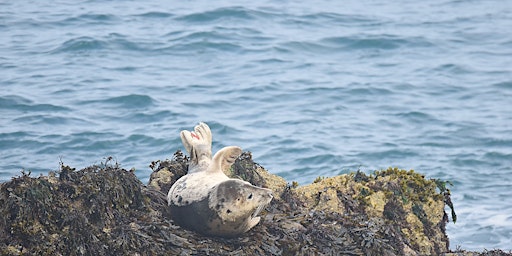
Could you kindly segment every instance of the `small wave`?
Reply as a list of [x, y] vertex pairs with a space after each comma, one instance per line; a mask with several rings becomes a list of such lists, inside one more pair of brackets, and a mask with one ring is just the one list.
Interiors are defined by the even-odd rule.
[[238, 20], [250, 20], [254, 19], [254, 11], [241, 7], [230, 7], [228, 8], [221, 8], [209, 11], [199, 13], [195, 13], [182, 16], [178, 17], [177, 20], [182, 21], [193, 23], [209, 23], [220, 20], [227, 20], [231, 21]]
[[146, 49], [143, 44], [129, 40], [123, 35], [116, 33], [111, 33], [103, 39], [99, 39], [91, 37], [81, 37], [75, 38], [68, 40], [63, 43], [58, 47], [48, 52], [52, 54], [67, 53], [78, 53], [95, 51], [108, 50], [115, 50], [113, 51], [122, 50], [140, 52], [146, 52], [152, 49], [150, 48]]
[[[162, 52], [170, 52], [173, 54], [188, 54], [191, 52], [198, 53], [196, 52], [218, 51], [230, 53], [245, 53], [251, 50], [243, 46], [242, 47], [242, 42], [258, 42], [267, 41], [270, 39], [261, 36], [259, 31], [255, 30], [237, 29], [227, 29], [223, 30], [199, 31], [188, 33], [182, 31], [165, 35], [171, 38], [166, 46], [156, 50]], [[249, 45], [254, 46], [254, 43]]]
[[491, 86], [497, 87], [503, 89], [510, 89], [508, 90], [512, 89], [512, 81], [506, 81], [504, 82], [496, 83]]
[[394, 115], [401, 118], [409, 122], [418, 123], [439, 123], [440, 121], [432, 116], [426, 113], [418, 111], [412, 111], [408, 112], [400, 113]]
[[347, 89], [347, 95], [348, 95], [358, 96], [356, 95], [368, 97], [366, 96], [377, 96], [392, 95], [393, 91], [389, 90], [389, 89], [372, 87], [371, 85], [363, 85], [356, 83], [358, 84], [351, 84], [350, 86], [351, 88]]
[[5, 138], [0, 138], [0, 149], [10, 151], [14, 149], [16, 150], [12, 153], [16, 154], [18, 150], [31, 150], [43, 147], [47, 145], [48, 143], [41, 141], [37, 139], [32, 139], [32, 136], [26, 134], [26, 133], [14, 135], [16, 134], [12, 133], [7, 137]]
[[233, 38], [221, 33], [220, 33], [216, 31], [201, 31], [197, 32], [193, 32], [171, 40], [171, 42], [188, 42], [207, 41], [226, 40], [230, 40]]
[[71, 109], [65, 107], [49, 104], [37, 104], [30, 100], [20, 96], [9, 95], [7, 96], [0, 97], [0, 108], [21, 111], [26, 112], [30, 111], [31, 112], [35, 111], [36, 112], [46, 112], [67, 111]]
[[291, 53], [296, 52], [305, 53], [328, 54], [332, 54], [334, 49], [323, 44], [317, 42], [301, 41], [290, 41], [281, 44], [277, 46], [277, 50], [281, 52]]
[[457, 64], [449, 63], [444, 63], [446, 64], [442, 64], [434, 68], [433, 71], [438, 72], [452, 74], [458, 74], [456, 75], [463, 74], [471, 74], [475, 72], [469, 68], [469, 67]]
[[97, 104], [116, 105], [121, 108], [144, 108], [149, 107], [155, 104], [155, 100], [151, 97], [147, 95], [133, 94], [119, 96], [98, 100], [89, 100], [78, 103], [84, 105], [93, 104]]
[[63, 125], [68, 125], [70, 126], [75, 125], [77, 126], [90, 125], [90, 123], [84, 119], [65, 116], [58, 116], [53, 114], [49, 114], [45, 113], [40, 115], [29, 115], [20, 117], [13, 120], [15, 122], [23, 123], [25, 124], [45, 126], [48, 125], [52, 126]]
[[182, 56], [187, 55], [187, 56], [191, 53], [197, 54], [198, 53], [202, 53], [212, 51], [216, 51], [232, 53], [237, 53], [244, 52], [244, 48], [236, 44], [223, 42], [213, 42], [203, 41], [201, 42], [183, 43], [175, 44], [171, 46], [163, 48], [157, 49], [156, 52], [167, 53], [173, 55]]
[[0, 150], [6, 150], [6, 152], [11, 151], [12, 148], [24, 148], [24, 149], [33, 147], [34, 146], [40, 146], [39, 142], [35, 140], [31, 140], [25, 139], [33, 136], [33, 134], [26, 132], [11, 132], [9, 133], [0, 133]]
[[160, 112], [152, 113], [142, 113], [138, 112], [136, 113], [131, 113], [120, 118], [123, 122], [134, 123], [149, 123], [164, 120], [170, 117], [175, 117], [178, 115], [169, 111], [158, 111]]
[[107, 43], [104, 41], [100, 40], [90, 37], [77, 37], [79, 38], [74, 38], [66, 41], [62, 45], [55, 49], [49, 52], [54, 54], [56, 53], [75, 52], [88, 51], [99, 50], [107, 48]]
[[315, 23], [319, 23], [336, 24], [345, 25], [352, 24], [360, 26], [363, 25], [367, 25], [382, 24], [382, 21], [371, 18], [367, 16], [359, 15], [351, 15], [329, 12], [319, 12], [317, 13], [309, 14], [301, 16], [300, 15], [301, 19], [315, 21]]
[[404, 47], [431, 47], [432, 43], [423, 38], [403, 38], [387, 35], [374, 35], [362, 37], [358, 36], [349, 36], [329, 37], [314, 41], [292, 41], [281, 43], [277, 48], [282, 52], [288, 53], [291, 52], [308, 52], [318, 54], [329, 54], [329, 55], [346, 52], [348, 50], [366, 50], [370, 49], [387, 50], [392, 50]]
[[[505, 153], [501, 152], [491, 151], [492, 152], [487, 152], [484, 154], [484, 158], [489, 160], [490, 161], [495, 162], [495, 161], [499, 162], [500, 161], [507, 162], [511, 160], [512, 158], [512, 153]], [[511, 166], [505, 166], [508, 168], [512, 168]], [[512, 144], [509, 140], [508, 143], [510, 145]]]
[[140, 14], [134, 15], [137, 16], [147, 18], [164, 18], [173, 17], [174, 15], [170, 13], [165, 12], [151, 11], [153, 12], [148, 12]]
[[408, 157], [414, 157], [419, 155], [418, 153], [412, 150], [407, 149], [403, 148], [405, 149], [396, 149], [382, 150], [378, 151], [378, 150], [361, 153], [357, 154], [358, 159], [373, 160], [377, 160], [382, 161], [382, 159], [392, 160], [395, 159], [400, 159], [402, 160]]
[[88, 13], [86, 14], [82, 14], [75, 17], [68, 18], [64, 20], [57, 22], [56, 21], [56, 25], [62, 26], [66, 26], [78, 24], [82, 25], [85, 24], [99, 24], [103, 25], [109, 22], [113, 21], [117, 21], [119, 20], [117, 16], [109, 14], [104, 14]]
[[383, 34], [385, 35], [368, 35], [363, 37], [359, 36], [350, 36], [332, 37], [324, 38], [321, 42], [334, 48], [344, 48], [357, 50], [360, 49], [376, 49], [389, 50], [396, 49], [402, 47], [430, 47], [433, 45], [425, 39], [420, 37], [408, 38], [403, 38], [396, 36]]

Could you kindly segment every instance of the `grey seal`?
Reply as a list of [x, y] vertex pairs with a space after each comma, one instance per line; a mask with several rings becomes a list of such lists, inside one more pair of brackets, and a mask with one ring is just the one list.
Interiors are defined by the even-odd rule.
[[174, 222], [181, 226], [206, 235], [229, 237], [237, 236], [249, 230], [260, 222], [260, 217], [257, 216], [266, 205], [273, 199], [272, 190], [255, 186], [244, 180], [230, 178], [224, 173], [230, 168], [242, 151], [241, 147], [233, 146], [225, 147], [217, 152], [212, 159], [211, 149], [212, 137], [210, 128], [204, 123], [200, 123], [191, 131], [183, 130], [180, 134], [183, 144], [190, 156], [188, 173], [176, 181], [169, 190], [167, 198], [168, 204], [171, 208], [171, 214]]

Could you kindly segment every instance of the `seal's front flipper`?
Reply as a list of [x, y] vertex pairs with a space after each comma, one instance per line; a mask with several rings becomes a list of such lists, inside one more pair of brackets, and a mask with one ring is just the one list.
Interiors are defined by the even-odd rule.
[[239, 147], [235, 146], [228, 146], [230, 147], [225, 147], [219, 151], [215, 154], [213, 160], [213, 164], [210, 166], [209, 171], [215, 172], [217, 171], [221, 171], [225, 173], [228, 171], [237, 158], [241, 155], [242, 151], [243, 150]]
[[206, 124], [201, 122], [194, 127], [194, 131], [189, 131], [185, 130], [181, 131], [180, 136], [183, 144], [185, 148], [190, 156], [190, 162], [189, 173], [193, 170], [196, 165], [208, 165], [211, 161], [211, 151], [212, 137], [210, 128]]

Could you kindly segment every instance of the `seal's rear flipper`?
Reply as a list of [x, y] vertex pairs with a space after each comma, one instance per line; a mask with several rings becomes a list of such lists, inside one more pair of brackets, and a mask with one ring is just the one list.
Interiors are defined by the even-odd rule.
[[221, 171], [225, 173], [228, 171], [237, 158], [241, 155], [242, 151], [243, 150], [239, 147], [235, 146], [228, 146], [230, 147], [225, 147], [217, 152], [214, 156], [212, 165], [210, 166], [209, 171]]
[[181, 131], [180, 136], [183, 144], [185, 148], [190, 156], [192, 166], [197, 165], [201, 162], [204, 162], [205, 164], [209, 164], [211, 160], [211, 151], [212, 137], [210, 128], [206, 124], [201, 122], [194, 127], [194, 131], [189, 131], [185, 130]]

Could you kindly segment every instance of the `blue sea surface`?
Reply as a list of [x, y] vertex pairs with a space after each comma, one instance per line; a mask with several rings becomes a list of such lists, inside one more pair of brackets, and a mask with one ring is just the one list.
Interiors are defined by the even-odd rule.
[[77, 169], [107, 161], [110, 155], [127, 170], [133, 167], [143, 183], [148, 181], [151, 161], [170, 158], [176, 150], [183, 149], [179, 136], [180, 129], [191, 129], [199, 121], [207, 122], [214, 133], [214, 151], [229, 145], [237, 145], [253, 153], [253, 159], [274, 173], [301, 184], [311, 183], [317, 176], [332, 176], [358, 170], [368, 173], [391, 166], [423, 172], [427, 177], [452, 181], [451, 192], [459, 221], [447, 225], [451, 249], [479, 250], [496, 248], [512, 250], [512, 0], [447, 0], [413, 1], [407, 0], [285, 1], [141, 1], [121, 0], [21, 1], [7, 0], [0, 3], [0, 181], [6, 181], [26, 170], [37, 176], [59, 168], [60, 161]]

